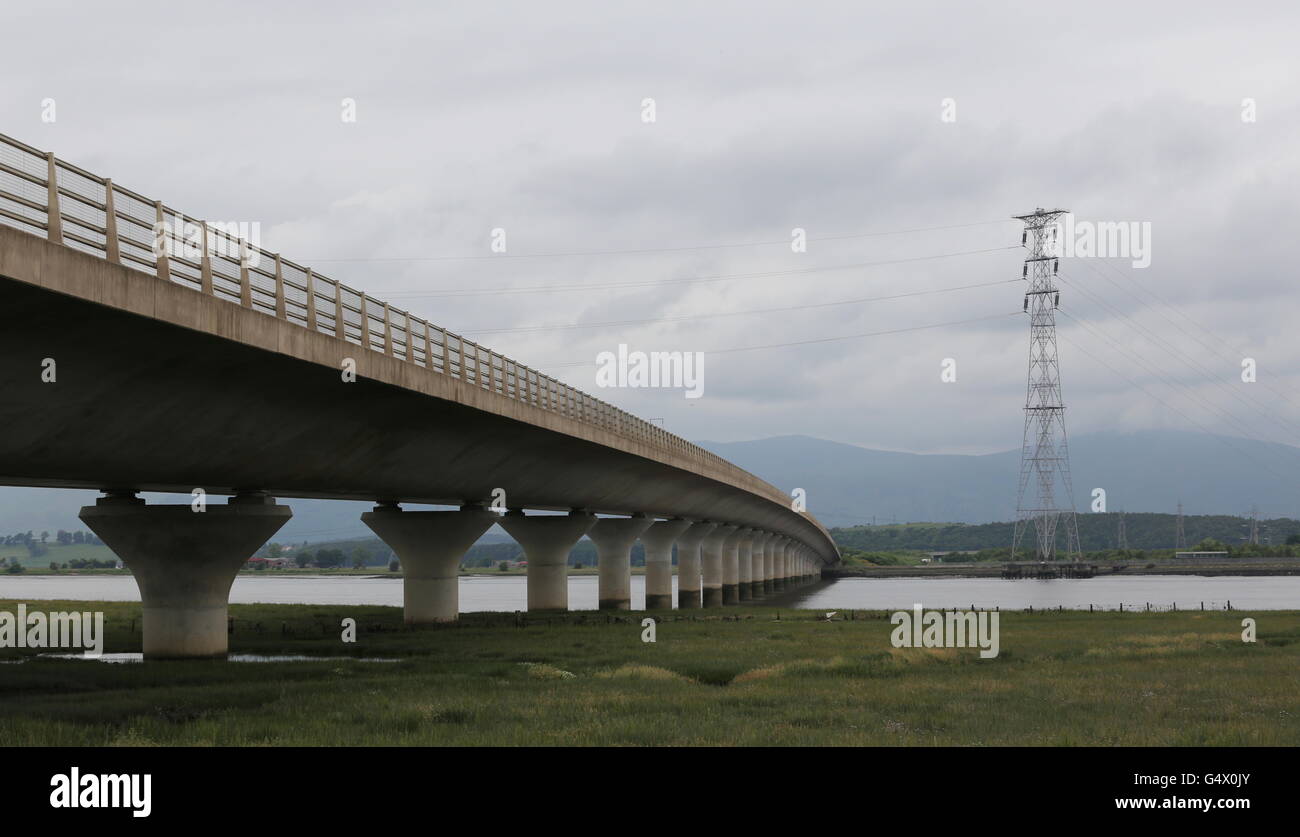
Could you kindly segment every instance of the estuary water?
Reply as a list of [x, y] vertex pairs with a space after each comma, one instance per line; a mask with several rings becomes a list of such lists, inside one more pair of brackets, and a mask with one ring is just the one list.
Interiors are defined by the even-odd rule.
[[[967, 607], [1014, 609], [1036, 608], [1099, 609], [1143, 609], [1148, 604], [1155, 608], [1214, 609], [1259, 610], [1300, 609], [1300, 576], [1159, 576], [1152, 575], [1047, 580], [872, 578], [849, 578], [818, 583], [769, 600], [778, 606], [826, 609], [907, 609], [919, 602], [927, 608]], [[402, 584], [399, 578], [340, 576], [285, 576], [241, 574], [234, 582], [230, 598], [231, 603], [268, 603], [402, 606]], [[138, 587], [131, 576], [0, 575], [0, 599], [37, 600], [41, 599], [139, 601]], [[522, 576], [463, 576], [459, 583], [461, 612], [526, 611], [526, 578]], [[596, 575], [569, 577], [570, 609], [595, 610], [599, 601]], [[632, 576], [632, 607], [644, 608], [645, 577]]]

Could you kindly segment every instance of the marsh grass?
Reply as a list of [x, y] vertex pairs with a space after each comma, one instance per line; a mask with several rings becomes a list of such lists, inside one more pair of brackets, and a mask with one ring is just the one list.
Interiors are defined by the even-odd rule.
[[[728, 610], [728, 620], [713, 612], [663, 614], [654, 645], [641, 642], [640, 613], [612, 622], [593, 613], [548, 622], [505, 614], [468, 614], [455, 626], [407, 629], [398, 608], [288, 605], [235, 605], [231, 653], [333, 657], [299, 662], [181, 662], [126, 664], [40, 659], [0, 667], [0, 743], [8, 745], [766, 745], [1297, 745], [1300, 738], [1300, 612], [1256, 612], [1259, 642], [1240, 642], [1242, 613], [1002, 613], [1000, 657], [981, 661], [977, 649], [894, 649], [884, 614], [858, 613], [853, 621], [825, 621], [819, 613], [753, 608]], [[104, 610], [109, 653], [139, 650], [139, 604], [40, 602], [41, 610]], [[342, 618], [357, 619], [359, 642], [340, 642]], [[0, 648], [0, 660], [13, 660], [21, 652]], [[0, 610], [15, 611], [17, 602], [0, 601]]]

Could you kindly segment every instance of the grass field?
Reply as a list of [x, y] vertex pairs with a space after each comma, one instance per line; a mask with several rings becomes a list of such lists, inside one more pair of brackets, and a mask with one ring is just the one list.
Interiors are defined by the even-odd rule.
[[[641, 614], [574, 613], [550, 625], [533, 618], [517, 626], [514, 615], [468, 614], [457, 626], [403, 629], [400, 608], [235, 604], [231, 653], [347, 656], [353, 658], [271, 663], [195, 662], [129, 664], [43, 659], [0, 665], [0, 742], [9, 745], [359, 745], [363, 744], [502, 745], [1300, 745], [1300, 612], [1257, 612], [1259, 642], [1241, 642], [1241, 613], [1002, 613], [1000, 657], [981, 661], [976, 649], [893, 649], [886, 614], [861, 612], [827, 622], [816, 612], [755, 608], [664, 614], [654, 644], [641, 642]], [[104, 610], [110, 652], [139, 650], [139, 604], [40, 602], [41, 610]], [[355, 645], [340, 642], [340, 620], [355, 617], [360, 634]], [[0, 648], [0, 660], [16, 660], [21, 651]], [[0, 600], [0, 611], [15, 611], [17, 602]]]

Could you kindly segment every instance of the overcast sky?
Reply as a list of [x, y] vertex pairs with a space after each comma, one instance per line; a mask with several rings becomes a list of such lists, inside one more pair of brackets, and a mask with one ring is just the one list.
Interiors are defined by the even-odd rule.
[[[1019, 214], [1044, 205], [1070, 208], [1080, 220], [1150, 222], [1152, 266], [1134, 270], [1127, 259], [1067, 259], [1062, 266], [1061, 368], [1071, 433], [1173, 427], [1300, 443], [1293, 238], [1299, 225], [1298, 11], [1293, 3], [999, 3], [530, 3], [9, 4], [0, 59], [0, 131], [199, 218], [261, 223], [261, 245], [530, 364], [691, 439], [726, 441], [799, 433], [872, 447], [921, 452], [990, 452], [1020, 445], [1028, 340], [1020, 283], [950, 290], [1020, 277]], [[676, 390], [596, 389], [594, 357], [622, 342], [640, 350], [705, 352], [704, 397], [692, 401]], [[942, 327], [776, 348], [729, 350], [946, 324]], [[774, 310], [934, 290], [933, 294], [795, 310]], [[1259, 383], [1241, 383], [1241, 358], [1256, 358]], [[788, 244], [793, 227], [807, 230], [808, 252], [794, 253]], [[492, 229], [506, 229], [507, 256], [490, 252]], [[956, 360], [957, 382], [940, 381], [944, 358]], [[343, 98], [356, 100], [356, 122], [341, 119]], [[42, 100], [56, 101], [56, 121], [42, 122]], [[1243, 120], [1243, 99], [1254, 100], [1255, 121]], [[654, 99], [655, 121], [644, 121], [643, 100]], [[612, 250], [638, 253], [538, 257]]]

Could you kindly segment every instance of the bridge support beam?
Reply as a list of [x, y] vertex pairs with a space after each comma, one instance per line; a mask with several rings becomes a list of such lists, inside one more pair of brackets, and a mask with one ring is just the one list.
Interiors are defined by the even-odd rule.
[[751, 529], [745, 529], [737, 544], [737, 601], [743, 602], [752, 600], [752, 582], [753, 544], [755, 532]]
[[739, 603], [739, 549], [741, 541], [746, 537], [747, 530], [740, 528], [735, 528], [724, 542], [722, 553], [722, 605], [734, 605]]
[[224, 657], [228, 651], [228, 599], [233, 580], [243, 564], [293, 516], [290, 509], [257, 492], [231, 498], [226, 505], [207, 505], [199, 512], [191, 504], [149, 505], [129, 491], [115, 492], [80, 510], [79, 518], [122, 560], [132, 573], [140, 590], [143, 614], [143, 653], [147, 659]]
[[527, 596], [528, 611], [568, 610], [568, 557], [574, 545], [596, 522], [595, 515], [576, 509], [567, 515], [525, 515], [522, 510], [514, 509], [498, 519], [497, 523], [520, 544], [528, 561]]
[[697, 609], [701, 607], [701, 547], [704, 540], [717, 526], [713, 522], [701, 521], [693, 524], [678, 537], [676, 542], [678, 558], [678, 608], [683, 609]]
[[496, 514], [475, 506], [466, 506], [458, 511], [403, 511], [395, 504], [380, 504], [372, 511], [363, 513], [361, 519], [395, 554], [400, 562], [403, 579], [404, 622], [408, 625], [451, 622], [458, 618], [459, 565], [466, 552], [498, 518]]
[[629, 610], [631, 606], [631, 585], [630, 552], [635, 540], [655, 521], [641, 514], [628, 518], [602, 518], [597, 520], [587, 533], [589, 539], [595, 544], [598, 556], [599, 608]]
[[724, 604], [724, 557], [726, 550], [726, 543], [737, 530], [736, 526], [720, 525], [705, 537], [701, 546], [702, 566], [702, 595], [704, 608], [719, 607]]
[[[654, 522], [639, 535], [645, 550], [646, 571], [645, 580], [645, 610], [671, 610], [673, 606], [672, 581], [672, 556], [673, 546], [692, 524], [687, 520], [676, 518]], [[682, 562], [681, 555], [682, 550], [679, 546], [679, 568]], [[698, 567], [698, 551], [696, 557]]]

